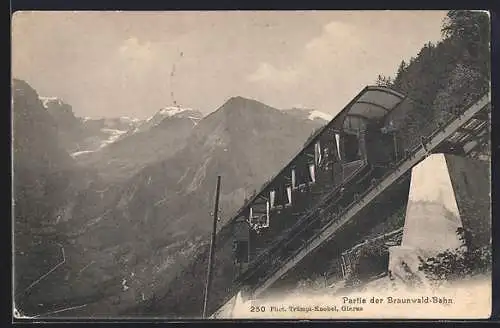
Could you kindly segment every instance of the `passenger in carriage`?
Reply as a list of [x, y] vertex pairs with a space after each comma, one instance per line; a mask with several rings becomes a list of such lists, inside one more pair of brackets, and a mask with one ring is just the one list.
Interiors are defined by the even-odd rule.
[[291, 187], [289, 186], [282, 185], [278, 185], [274, 191], [273, 189], [270, 193], [270, 208], [273, 209], [281, 209], [287, 206], [291, 205]]
[[293, 178], [295, 185], [294, 183], [294, 188], [302, 190], [309, 184], [315, 180], [314, 171], [311, 172], [310, 164], [302, 163], [293, 168], [293, 172], [294, 178]]

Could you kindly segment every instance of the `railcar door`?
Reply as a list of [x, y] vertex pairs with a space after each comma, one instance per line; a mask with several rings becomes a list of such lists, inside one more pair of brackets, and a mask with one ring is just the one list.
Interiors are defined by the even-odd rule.
[[367, 157], [368, 163], [374, 167], [386, 167], [387, 165], [395, 160], [395, 149], [396, 145], [394, 132], [384, 128], [380, 122], [371, 122], [367, 127], [366, 136], [365, 136], [367, 148]]
[[359, 169], [365, 165], [367, 156], [365, 140], [366, 125], [367, 125], [366, 119], [358, 116], [346, 116], [343, 126], [343, 131], [340, 135], [340, 142], [342, 162], [342, 181], [344, 182], [350, 179]]

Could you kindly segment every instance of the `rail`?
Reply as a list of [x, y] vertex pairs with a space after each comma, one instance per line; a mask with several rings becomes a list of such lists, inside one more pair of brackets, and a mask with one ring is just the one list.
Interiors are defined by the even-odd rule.
[[[287, 242], [283, 245], [283, 241], [289, 240], [293, 237], [300, 233], [317, 221], [317, 216], [311, 220], [312, 217], [318, 214], [319, 207], [328, 203], [334, 195], [335, 196], [345, 183], [340, 184], [342, 185], [335, 186], [332, 190], [328, 192], [315, 203], [313, 208], [310, 209], [290, 227], [284, 231], [284, 233], [268, 246], [265, 251], [258, 255], [257, 258], [252, 261], [245, 273], [243, 273], [242, 278], [248, 277], [254, 273], [258, 267], [262, 267], [263, 264], [272, 260], [272, 258], [268, 255], [277, 250], [278, 246], [285, 246], [291, 242]], [[348, 178], [352, 177], [365, 167], [363, 166], [357, 168]], [[328, 204], [324, 210], [325, 211], [329, 211], [336, 204]]]

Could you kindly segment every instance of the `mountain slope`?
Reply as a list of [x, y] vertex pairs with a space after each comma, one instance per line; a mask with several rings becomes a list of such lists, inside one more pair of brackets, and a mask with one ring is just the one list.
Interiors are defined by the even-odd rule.
[[14, 227], [15, 297], [16, 308], [22, 313], [30, 312], [33, 308], [30, 296], [37, 293], [37, 289], [40, 285], [31, 285], [59, 261], [60, 255], [59, 243], [64, 243], [66, 230], [58, 224], [57, 215], [57, 209], [64, 206], [67, 201], [82, 182], [80, 179], [74, 179], [74, 164], [71, 158], [59, 143], [57, 124], [44, 108], [35, 90], [30, 87], [26, 82], [15, 79], [13, 83], [13, 148], [14, 194], [13, 223]]
[[138, 119], [132, 119], [128, 117], [104, 118], [96, 119], [87, 117], [82, 119], [81, 120], [81, 124], [86, 132], [85, 138], [80, 142], [76, 151], [72, 152], [72, 156], [75, 158], [84, 154], [97, 151], [112, 144], [122, 139], [125, 135], [139, 126], [143, 122]]
[[[241, 204], [247, 194], [258, 188], [287, 162], [296, 153], [312, 131], [318, 128], [318, 124], [310, 120], [304, 120], [252, 100], [236, 97], [230, 99], [222, 107], [199, 122], [186, 141], [186, 146], [164, 161], [149, 165], [120, 186], [103, 192], [102, 197], [108, 200], [104, 213], [90, 216], [98, 218], [87, 234], [80, 235], [77, 242], [87, 250], [86, 256], [88, 262], [94, 261], [104, 267], [92, 266], [85, 270], [86, 275], [98, 276], [104, 269], [108, 274], [115, 273], [108, 277], [114, 281], [115, 291], [98, 302], [81, 310], [77, 314], [109, 315], [109, 311], [121, 312], [132, 306], [136, 306], [162, 293], [176, 274], [191, 263], [194, 254], [204, 247], [210, 230], [216, 174], [222, 174], [221, 219], [225, 222]], [[103, 258], [113, 255], [114, 261], [104, 263]], [[121, 304], [115, 304], [118, 296]], [[119, 285], [125, 281], [126, 287]]]
[[[297, 153], [309, 135], [320, 126], [316, 121], [300, 118], [249, 99], [236, 97], [229, 100], [215, 112], [205, 118], [196, 126], [185, 147], [168, 160], [153, 166], [141, 172], [142, 178], [136, 177], [138, 182], [149, 182], [148, 186], [144, 183], [139, 187], [135, 184], [131, 189], [136, 191], [126, 210], [136, 217], [147, 217], [148, 223], [155, 219], [161, 222], [154, 231], [142, 232], [158, 244], [165, 243], [169, 240], [178, 242], [195, 237], [199, 242], [194, 246], [189, 244], [182, 248], [188, 251], [176, 259], [178, 265], [170, 267], [168, 275], [154, 292], [157, 297], [163, 297], [170, 280], [186, 266], [190, 266], [195, 254], [204, 249], [211, 227], [211, 213], [216, 177], [219, 173], [222, 177], [221, 200], [221, 225], [230, 218], [243, 203], [244, 198], [270, 178]], [[175, 304], [167, 302], [161, 303], [164, 313], [174, 310]], [[185, 283], [190, 285], [187, 277]], [[163, 212], [162, 218], [157, 216]]]
[[[90, 302], [98, 301], [107, 295], [113, 294], [112, 277], [117, 267], [112, 266], [112, 271], [108, 270], [107, 264], [113, 263], [113, 253], [107, 253], [97, 259], [88, 248], [89, 243], [79, 241], [91, 238], [91, 228], [97, 218], [105, 212], [110, 202], [108, 198], [101, 197], [100, 191], [106, 187], [112, 190], [119, 190], [119, 186], [103, 184], [91, 170], [79, 168], [60, 142], [61, 135], [57, 121], [45, 108], [36, 91], [24, 81], [13, 79], [13, 153], [14, 191], [13, 214], [14, 236], [14, 299], [16, 312], [22, 316], [40, 315], [65, 307], [78, 306]], [[97, 265], [97, 270], [84, 274], [84, 268], [90, 263]], [[106, 240], [112, 239], [108, 236], [97, 242], [97, 249]]]

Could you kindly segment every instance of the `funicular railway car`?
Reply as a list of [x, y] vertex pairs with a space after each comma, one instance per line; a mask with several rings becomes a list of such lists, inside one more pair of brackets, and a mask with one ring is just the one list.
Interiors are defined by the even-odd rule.
[[[357, 204], [384, 179], [388, 177], [414, 157], [416, 148], [420, 155], [422, 149], [427, 151], [426, 140], [443, 129], [449, 122], [444, 122], [442, 127], [436, 119], [426, 120], [421, 117], [428, 109], [399, 93], [387, 88], [368, 86], [361, 91], [339, 114], [310, 140], [296, 156], [253, 198], [244, 205], [218, 236], [221, 245], [232, 239], [234, 243], [244, 242], [244, 247], [234, 247], [234, 266], [228, 270], [226, 260], [221, 266], [226, 271], [233, 270], [233, 280], [226, 275], [215, 276], [221, 292], [213, 304], [215, 310], [227, 302], [238, 292], [254, 294], [257, 289], [268, 288], [274, 281], [276, 271], [293, 263], [297, 264], [296, 255], [307, 250], [308, 242], [330, 224], [347, 218], [342, 216], [353, 205]], [[434, 145], [431, 151], [455, 152], [457, 148], [472, 149], [481, 142], [473, 139], [473, 132], [487, 125], [484, 118], [478, 115], [440, 146]], [[336, 253], [340, 254], [356, 244], [356, 236], [344, 234], [335, 236], [328, 245], [334, 245]], [[331, 249], [324, 248], [323, 261], [327, 258], [335, 262]], [[238, 222], [239, 234], [230, 234], [227, 228], [234, 225]], [[403, 186], [408, 177], [404, 175], [392, 183]], [[373, 224], [373, 220], [384, 220], [385, 216], [378, 218], [371, 217], [363, 222]], [[309, 258], [303, 265], [315, 266], [316, 259]], [[366, 204], [365, 209], [369, 211], [377, 208], [375, 200], [372, 205]], [[379, 197], [392, 197], [385, 190]], [[324, 272], [325, 267], [318, 265], [317, 272]], [[223, 253], [218, 257], [227, 259], [228, 253]], [[461, 143], [453, 146], [455, 138]], [[364, 228], [356, 223], [355, 228]], [[449, 116], [448, 121], [456, 118]]]
[[[310, 239], [330, 220], [335, 220], [348, 206], [357, 201], [364, 192], [380, 178], [389, 171], [402, 155], [398, 132], [393, 123], [393, 118], [399, 115], [387, 115], [397, 110], [402, 113], [408, 109], [410, 100], [403, 95], [388, 88], [369, 86], [361, 91], [340, 113], [308, 142], [299, 154], [238, 213], [237, 220], [246, 232], [235, 238], [234, 243], [244, 245], [235, 247], [236, 263], [245, 263], [236, 279], [237, 283], [255, 284], [273, 267], [277, 267], [280, 261], [286, 258]], [[245, 248], [246, 254], [238, 251], [241, 247]]]

